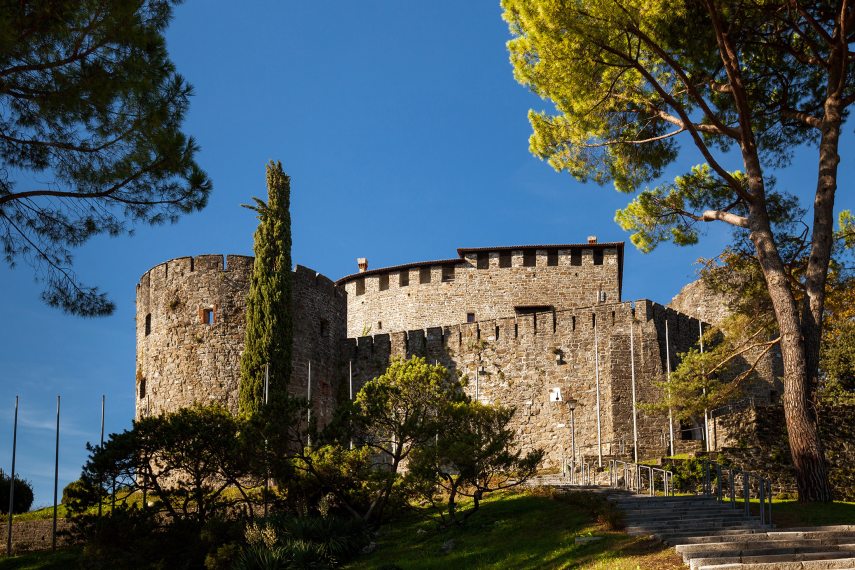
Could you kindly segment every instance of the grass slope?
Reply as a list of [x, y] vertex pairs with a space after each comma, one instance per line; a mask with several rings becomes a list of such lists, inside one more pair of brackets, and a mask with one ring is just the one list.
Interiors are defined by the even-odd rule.
[[[376, 551], [359, 559], [347, 567], [351, 569], [391, 569], [512, 568], [599, 568], [634, 570], [638, 568], [683, 569], [682, 560], [670, 549], [650, 541], [607, 530], [595, 520], [596, 515], [576, 501], [562, 495], [536, 494], [520, 492], [496, 495], [483, 503], [481, 512], [475, 514], [464, 527], [440, 530], [435, 519], [416, 516], [389, 524], [381, 530]], [[597, 541], [577, 544], [576, 537], [602, 537]]]

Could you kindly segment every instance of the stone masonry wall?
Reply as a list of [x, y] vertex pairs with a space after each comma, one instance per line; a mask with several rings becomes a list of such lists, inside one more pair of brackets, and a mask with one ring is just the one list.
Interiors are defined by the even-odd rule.
[[[740, 398], [734, 405], [710, 411], [709, 429], [711, 451], [734, 445], [742, 422], [740, 418], [741, 410], [747, 406], [775, 404], [783, 393], [783, 364], [779, 348], [775, 346], [764, 356], [760, 348], [747, 351], [738, 360], [738, 371], [747, 370], [756, 359], [756, 372], [743, 383]], [[720, 293], [712, 290], [704, 284], [702, 278], [685, 285], [668, 306], [717, 326], [731, 314], [730, 300]], [[727, 418], [732, 414], [736, 414], [735, 418]]]
[[[555, 468], [570, 457], [571, 439], [569, 413], [565, 405], [549, 402], [549, 389], [559, 387], [565, 400], [573, 396], [579, 403], [575, 413], [577, 455], [597, 460], [597, 398], [594, 343], [595, 322], [599, 365], [601, 443], [604, 457], [615, 456], [632, 457], [632, 394], [630, 344], [630, 330], [634, 335], [637, 401], [641, 403], [660, 398], [660, 389], [656, 384], [664, 379], [665, 361], [664, 322], [669, 321], [672, 360], [696, 341], [697, 321], [660, 305], [645, 300], [633, 303], [617, 303], [463, 324], [347, 339], [342, 349], [344, 368], [352, 367], [354, 393], [368, 380], [383, 372], [391, 358], [417, 355], [442, 364], [466, 379], [468, 395], [476, 397], [476, 369], [484, 367], [477, 380], [478, 399], [483, 402], [515, 407], [517, 411], [513, 423], [523, 451], [542, 446], [546, 452], [544, 468]], [[638, 408], [639, 458], [659, 457], [667, 451], [668, 416]]]
[[[620, 259], [617, 247], [600, 244], [597, 250], [603, 253], [602, 265], [594, 265], [594, 246], [576, 248], [581, 250], [581, 265], [572, 265], [571, 249], [557, 249], [557, 266], [548, 266], [547, 249], [536, 249], [535, 267], [524, 267], [523, 249], [511, 251], [511, 267], [499, 267], [499, 251], [488, 252], [489, 268], [477, 269], [477, 252], [466, 253], [460, 260], [448, 260], [441, 265], [431, 265], [429, 261], [422, 265], [371, 271], [365, 276], [354, 275], [339, 280], [348, 293], [347, 336], [353, 338], [361, 335], [403, 331], [432, 326], [447, 326], [467, 322], [467, 314], [472, 313], [477, 322], [514, 315], [516, 306], [551, 306], [558, 310], [596, 304], [598, 291], [604, 293], [606, 303], [620, 302]], [[420, 272], [423, 267], [430, 269], [430, 283], [420, 283]], [[445, 267], [454, 267], [454, 278], [442, 280]], [[401, 286], [401, 273], [408, 275], [409, 284]], [[364, 283], [364, 293], [359, 292]]]
[[[172, 411], [197, 403], [218, 403], [233, 411], [237, 410], [241, 353], [244, 345], [246, 301], [253, 261], [253, 257], [230, 255], [224, 259], [222, 255], [202, 255], [171, 260], [153, 268], [143, 275], [137, 287], [137, 350], [136, 417]], [[330, 280], [305, 267], [297, 266], [293, 278], [294, 327], [293, 368], [289, 392], [305, 396], [307, 391], [308, 361], [312, 361], [313, 400], [321, 423], [329, 418], [335, 405], [339, 342], [345, 335], [346, 294]], [[206, 311], [213, 311], [213, 323], [208, 325]]]

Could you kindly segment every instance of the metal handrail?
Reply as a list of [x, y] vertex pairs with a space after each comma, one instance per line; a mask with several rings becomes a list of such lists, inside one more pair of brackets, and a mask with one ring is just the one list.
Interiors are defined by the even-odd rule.
[[[757, 474], [730, 466], [726, 468], [728, 474], [727, 481], [727, 492], [732, 509], [736, 509], [736, 485], [737, 476], [741, 475], [742, 491], [745, 516], [751, 518], [750, 503], [752, 489], [751, 484], [751, 479], [755, 479], [757, 490], [756, 496], [759, 502], [759, 517], [761, 525], [772, 525], [772, 490], [771, 481]], [[724, 502], [725, 491], [723, 483], [725, 469], [720, 463], [704, 459], [704, 481], [702, 494], [714, 496], [718, 502]], [[712, 486], [712, 471], [714, 467], [716, 475], [716, 487], [714, 492]]]
[[[643, 474], [647, 473], [647, 491], [651, 496], [656, 494], [656, 484], [657, 474], [661, 474], [662, 488], [664, 496], [673, 496], [673, 472], [648, 465], [644, 465], [613, 459], [610, 463], [610, 486], [614, 488], [622, 488], [640, 493], [645, 488]], [[623, 472], [623, 478], [619, 477], [619, 469]]]
[[569, 470], [570, 485], [590, 485], [593, 479], [592, 472], [592, 463], [583, 460], [577, 464], [572, 458], [564, 461], [564, 464], [562, 470], [562, 476], [567, 476]]

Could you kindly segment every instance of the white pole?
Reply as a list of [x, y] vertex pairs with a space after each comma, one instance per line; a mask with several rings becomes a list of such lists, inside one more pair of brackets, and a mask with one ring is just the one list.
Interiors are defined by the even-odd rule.
[[669, 406], [668, 410], [669, 422], [669, 444], [670, 448], [669, 452], [673, 455], [675, 453], [674, 446], [674, 439], [673, 416], [672, 409], [670, 405], [670, 378], [671, 370], [670, 353], [669, 330], [668, 322], [666, 313], [665, 327], [666, 353], [666, 379], [669, 386]]
[[601, 430], [601, 416], [600, 393], [599, 363], [598, 354], [598, 342], [596, 318], [596, 313], [593, 316], [594, 340], [595, 366], [596, 402], [597, 424], [598, 467], [602, 468], [602, 453]]
[[[308, 403], [307, 416], [307, 432], [310, 428], [311, 416], [312, 409], [311, 394], [311, 360], [308, 363], [308, 371], [307, 394]], [[307, 433], [307, 443], [308, 447], [311, 447], [311, 434]]]
[[477, 363], [476, 365], [475, 376], [475, 401], [478, 402], [479, 400], [479, 367]]
[[264, 392], [264, 404], [266, 405], [268, 404], [269, 386], [269, 365], [267, 362], [265, 365]]
[[58, 394], [57, 399], [56, 428], [55, 468], [54, 487], [54, 501], [53, 510], [52, 533], [52, 551], [56, 550], [57, 517], [58, 513], [58, 471], [59, 449], [60, 425], [60, 397]]
[[[353, 402], [353, 379], [352, 364], [352, 360], [349, 360], [349, 397], [351, 402]], [[353, 441], [352, 436], [349, 442], [349, 449], [353, 450]]]
[[[99, 447], [103, 449], [104, 439], [105, 413], [105, 395], [102, 394], [101, 411], [100, 439]], [[99, 479], [99, 493], [98, 514], [98, 518], [102, 517], [102, 512], [103, 498], [101, 497], [103, 484], [103, 481]], [[148, 398], [146, 398], [146, 399], [148, 403]]]
[[18, 410], [19, 398], [16, 394], [14, 417], [13, 430], [12, 459], [12, 463], [10, 479], [9, 498], [7, 544], [6, 556], [12, 556], [12, 540], [14, 492], [16, 453]]
[[631, 373], [632, 405], [633, 433], [634, 459], [634, 463], [638, 463], [638, 442], [637, 419], [636, 381], [635, 372], [634, 343], [634, 313], [631, 317], [630, 338]]
[[[709, 432], [708, 428], [709, 424], [709, 413], [708, 408], [705, 407], [704, 412], [704, 429], [703, 433], [704, 439], [705, 449], [708, 453], [710, 451], [709, 440]], [[702, 323], [699, 319], [699, 336], [700, 354], [704, 355], [703, 334], [703, 330]], [[703, 390], [704, 397], [706, 395], [706, 387], [704, 385]], [[706, 379], [704, 379], [704, 384], [706, 384]], [[701, 371], [704, 375], [705, 372]]]

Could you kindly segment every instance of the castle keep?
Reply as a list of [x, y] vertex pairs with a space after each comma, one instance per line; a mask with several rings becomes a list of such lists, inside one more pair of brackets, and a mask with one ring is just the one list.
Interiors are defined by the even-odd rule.
[[[333, 281], [303, 266], [295, 267], [293, 288], [294, 336], [291, 394], [306, 396], [311, 382], [313, 415], [322, 424], [329, 420], [336, 405], [368, 380], [382, 373], [392, 358], [418, 355], [439, 363], [466, 378], [468, 395], [481, 401], [515, 407], [514, 425], [522, 448], [541, 447], [546, 451], [545, 467], [556, 467], [570, 458], [571, 441], [569, 413], [565, 404], [550, 402], [550, 391], [558, 387], [564, 397], [578, 400], [575, 416], [577, 457], [633, 456], [633, 369], [637, 403], [657, 400], [670, 355], [672, 369], [678, 356], [698, 341], [699, 320], [648, 300], [626, 302], [621, 299], [624, 243], [600, 243], [589, 237], [588, 243], [458, 249], [458, 257], [371, 270], [361, 263], [360, 272]], [[171, 260], [146, 271], [137, 286], [137, 417], [170, 411], [195, 403], [218, 403], [236, 411], [240, 357], [244, 339], [246, 298], [253, 258], [244, 256], [205, 255]], [[699, 448], [699, 430], [669, 422], [667, 416], [637, 409], [639, 458], [665, 454], [673, 428], [676, 451]]]

